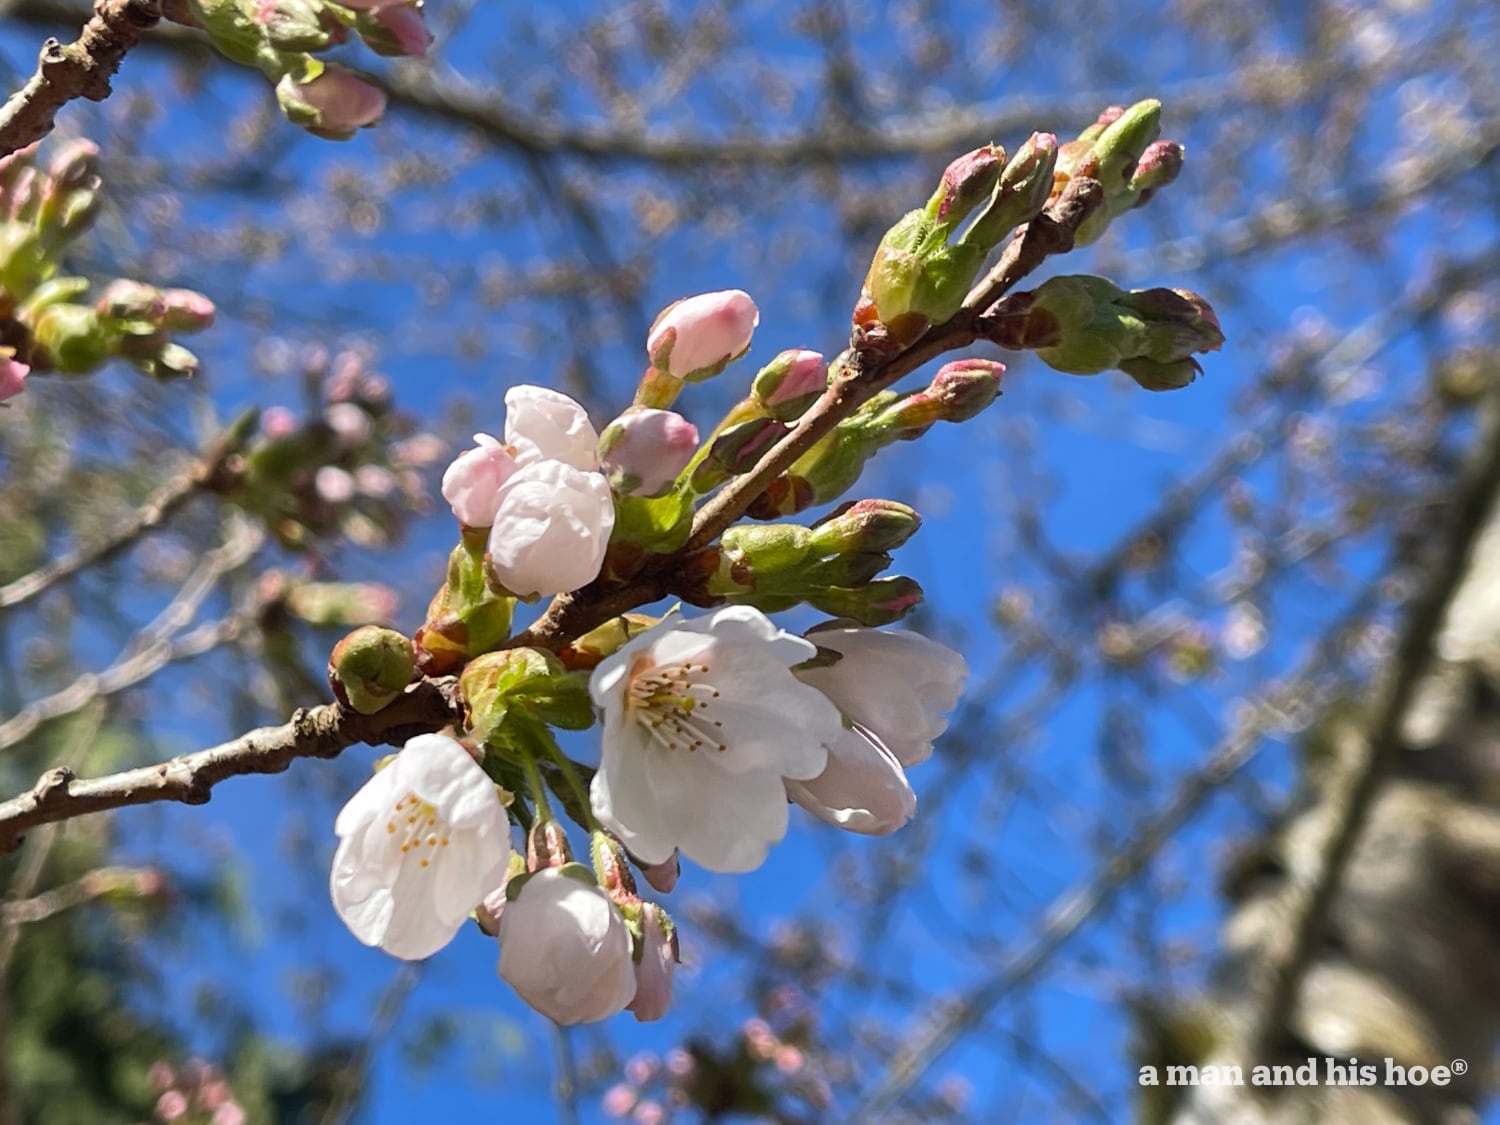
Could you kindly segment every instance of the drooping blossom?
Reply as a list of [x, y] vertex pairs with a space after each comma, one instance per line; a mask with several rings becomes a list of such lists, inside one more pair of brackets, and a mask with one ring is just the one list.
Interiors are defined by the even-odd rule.
[[747, 350], [759, 318], [758, 310], [750, 296], [742, 290], [726, 290], [702, 294], [677, 301], [659, 315], [648, 336], [647, 351], [653, 365], [677, 378], [687, 378], [699, 373], [712, 374]]
[[839, 712], [823, 693], [798, 681], [789, 669], [816, 654], [810, 642], [781, 630], [757, 609], [735, 605], [692, 620], [673, 616], [637, 636], [594, 669], [589, 690], [604, 716], [600, 767], [591, 784], [592, 810], [639, 859], [651, 865], [668, 861], [674, 850], [710, 869], [723, 872], [751, 871], [785, 834], [788, 818], [784, 778], [808, 780], [824, 772], [830, 742], [844, 730]]
[[857, 727], [845, 730], [828, 744], [828, 765], [819, 777], [806, 781], [786, 781], [787, 796], [818, 818], [843, 829], [867, 835], [886, 835], [904, 826], [914, 814], [917, 799], [901, 765], [888, 748], [874, 735]]
[[499, 975], [533, 1008], [562, 1025], [599, 1021], [623, 1010], [635, 996], [636, 978], [629, 930], [617, 907], [579, 864], [536, 871], [509, 894], [500, 921]]
[[883, 744], [901, 766], [908, 767], [921, 763], [931, 755], [933, 741], [947, 729], [947, 715], [957, 704], [968, 669], [963, 657], [947, 647], [911, 631], [888, 631], [862, 627], [839, 627], [813, 630], [808, 638], [819, 647], [841, 654], [837, 663], [798, 670], [799, 680], [822, 691], [844, 714]]
[[642, 905], [642, 947], [639, 960], [635, 965], [635, 994], [628, 1007], [638, 1021], [649, 1022], [661, 1019], [670, 1007], [673, 987], [673, 976], [678, 957], [676, 937], [663, 911], [654, 902]]
[[336, 818], [335, 831], [340, 840], [330, 878], [330, 891], [336, 911], [358, 940], [406, 960], [423, 959], [445, 946], [506, 871], [510, 848], [507, 816], [493, 783], [460, 743], [445, 735], [425, 734], [413, 738], [353, 796]]

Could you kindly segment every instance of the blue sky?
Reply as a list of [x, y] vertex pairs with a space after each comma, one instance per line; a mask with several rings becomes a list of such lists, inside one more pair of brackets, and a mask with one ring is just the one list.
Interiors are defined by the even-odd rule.
[[[1081, 568], [1153, 513], [1161, 498], [1269, 412], [1249, 399], [1272, 342], [1297, 329], [1316, 358], [1320, 324], [1352, 327], [1390, 295], [1391, 275], [1321, 239], [1188, 273], [1140, 261], [1153, 242], [1192, 234], [1215, 213], [1213, 166], [1193, 159], [1201, 123], [1175, 124], [1170, 91], [1219, 76], [1236, 61], [1225, 46], [1182, 52], [1180, 32], [1111, 10], [1098, 32], [1129, 65], [1084, 68], [1054, 29], [1013, 66], [967, 68], [961, 82], [913, 95], [910, 112], [1088, 90], [1163, 91], [1167, 132], [1189, 143], [1187, 172], [1148, 212], [1127, 216], [1100, 248], [1070, 257], [1061, 270], [1101, 270], [1126, 285], [1192, 285], [1214, 300], [1229, 342], [1189, 390], [1151, 396], [1117, 375], [1077, 380], [1017, 358], [998, 402], [977, 420], [883, 452], [853, 495], [901, 499], [922, 511], [926, 524], [896, 564], [925, 585], [937, 634], [964, 651], [997, 716], [1034, 690], [1043, 674], [1026, 664], [996, 676], [1009, 643], [987, 612], [1004, 590], [1029, 590], [1043, 622], [1069, 595], [1068, 580], [1026, 548], [1018, 514], [1038, 511], [1050, 551]], [[551, 255], [580, 255], [547, 207], [492, 223], [444, 213], [444, 192], [398, 192], [369, 235], [324, 225], [318, 208], [335, 160], [345, 175], [372, 177], [407, 150], [447, 162], [451, 198], [539, 191], [511, 158], [398, 122], [334, 150], [283, 125], [267, 174], [293, 184], [293, 222], [251, 190], [184, 191], [188, 215], [226, 230], [268, 222], [288, 238], [287, 254], [274, 260], [209, 259], [195, 268], [186, 243], [155, 253], [139, 228], [112, 228], [104, 252], [176, 267], [227, 310], [205, 347], [207, 395], [226, 418], [247, 402], [299, 404], [299, 382], [256, 367], [271, 338], [371, 343], [400, 400], [462, 443], [469, 428], [498, 429], [503, 389], [518, 381], [565, 386], [573, 322], [543, 300], [493, 312], [477, 297], [476, 274], [524, 275]], [[1377, 558], [1354, 552], [1335, 581], [1292, 580], [1278, 588], [1273, 642], [1229, 675], [1183, 686], [1165, 703], [1121, 678], [1098, 677], [987, 753], [1027, 771], [1031, 790], [1011, 795], [992, 765], [955, 793], [936, 764], [915, 771], [925, 863], [863, 965], [941, 994], [960, 993], [987, 974], [968, 946], [940, 933], [949, 914], [979, 928], [1001, 961], [1056, 893], [1093, 871], [1106, 832], [1118, 836], [1203, 757], [1227, 708], [1246, 688], [1289, 668]], [[296, 1040], [311, 1034], [291, 975], [311, 963], [332, 965], [338, 977], [329, 1026], [359, 1033], [397, 963], [354, 942], [337, 923], [324, 892], [333, 816], [374, 755], [358, 748], [336, 763], [302, 762], [288, 776], [226, 784], [206, 809], [170, 809], [131, 817], [123, 845], [135, 861], [241, 870], [249, 926], [223, 940], [196, 933], [166, 1006], [188, 1023], [200, 981], [228, 988], [267, 1031]], [[681, 405], [706, 430], [761, 362], [788, 346], [840, 349], [861, 268], [837, 254], [837, 213], [825, 200], [771, 198], [722, 238], [697, 224], [652, 245], [656, 270], [598, 324], [601, 421], [629, 399], [651, 314], [688, 293], [741, 286], [758, 300], [762, 321], [749, 357]], [[431, 962], [376, 1067], [368, 1122], [483, 1112], [499, 1098], [547, 1118], [552, 1032], [494, 977], [494, 945], [470, 930]], [[1130, 892], [1054, 962], [1054, 971], [995, 1015], [1073, 1066], [1122, 1118], [1133, 1083], [1126, 1057], [1129, 985], [1193, 984], [1202, 962], [1153, 977], [1131, 926], [1148, 901]], [[732, 905], [745, 925], [763, 935], [779, 917], [847, 918], [835, 846], [864, 871], [904, 840], [848, 840], [798, 814], [790, 837], [754, 875], [731, 879], [688, 868], [668, 908], [701, 894]], [[1238, 804], [1221, 798], [1166, 851], [1150, 879], [1152, 912], [1164, 932], [1211, 947], [1219, 910], [1212, 883], [1227, 840], [1254, 827]], [[652, 1028], [625, 1019], [575, 1034], [581, 1044], [606, 1035], [622, 1054], [667, 1047], [692, 1030], [726, 1031], [747, 1014], [741, 965], [697, 944], [689, 923], [677, 1013]], [[436, 510], [392, 553], [349, 552], [338, 559], [344, 578], [392, 582], [405, 595], [399, 625], [414, 629], [453, 539], [448, 513]], [[976, 1088], [975, 1104], [1020, 1120], [1048, 1120], [1058, 1092], [1029, 1081], [1010, 1053], [975, 1037], [936, 1068], [934, 1078], [961, 1071]], [[206, 159], [223, 148], [222, 118], [254, 89], [247, 77], [227, 72], [145, 128], [141, 147]], [[731, 64], [771, 63], [797, 78], [819, 67], [817, 52], [788, 32], [785, 6], [742, 4]], [[1493, 221], [1416, 211], [1394, 224], [1383, 252], [1406, 259], [1431, 242], [1493, 246]], [[1143, 722], [1152, 775], [1134, 794], [1109, 774], [1100, 752], [1102, 720], [1121, 707]], [[1184, 540], [1179, 573], [1202, 580], [1232, 564], [1239, 533], [1216, 504]], [[1420, 353], [1401, 340], [1352, 365], [1383, 380], [1372, 397], [1339, 412], [1344, 427], [1412, 394], [1402, 380]], [[731, 125], [725, 94], [707, 79], [652, 108], [652, 127]], [[409, 1067], [400, 1041], [430, 1016], [456, 1017], [464, 1037], [430, 1069]], [[163, 756], [226, 736], [209, 704], [152, 724]], [[472, 40], [442, 45], [449, 65], [491, 82], [490, 49], [512, 16], [484, 14]], [[650, 170], [609, 170], [603, 213], [621, 225], [617, 246], [635, 246], [625, 194], [650, 185]], [[1292, 784], [1291, 757], [1273, 743], [1250, 770], [1274, 795]], [[538, 17], [537, 57], [565, 48], [573, 4]], [[143, 55], [129, 60], [118, 89], [137, 92], [166, 81], [165, 64]], [[19, 65], [33, 48], [30, 28], [0, 29], [0, 56]], [[859, 46], [877, 61], [893, 50], [878, 18], [861, 23]], [[1245, 473], [1245, 488], [1271, 501], [1279, 494], [1274, 460]], [[793, 128], [818, 95], [806, 81], [771, 127]], [[1264, 198], [1287, 194], [1277, 146], [1266, 143]], [[960, 859], [980, 839], [993, 867], [988, 880], [965, 875]], [[943, 20], [990, 21], [990, 5], [946, 4]], [[594, 101], [565, 87], [555, 112], [593, 115]], [[851, 1010], [893, 1011], [887, 1001], [843, 994]], [[1275, 447], [1296, 425], [1274, 416], [1265, 439]], [[505, 86], [514, 98], [559, 55]], [[1141, 611], [1155, 602], [1143, 581], [1127, 595]], [[171, 674], [152, 689], [165, 698], [188, 681]], [[1065, 136], [1078, 120], [1036, 120]], [[1380, 137], [1355, 145], [1362, 158], [1379, 150]], [[889, 81], [869, 67], [871, 97]], [[929, 189], [914, 178], [910, 207]]]

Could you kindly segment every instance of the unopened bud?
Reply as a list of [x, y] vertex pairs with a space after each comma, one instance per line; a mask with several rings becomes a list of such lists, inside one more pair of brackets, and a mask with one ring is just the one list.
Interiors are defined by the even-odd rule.
[[828, 363], [821, 353], [808, 350], [791, 349], [782, 352], [756, 374], [751, 387], [751, 396], [757, 406], [769, 417], [785, 422], [790, 422], [800, 417], [826, 389], [828, 384]]
[[516, 648], [478, 655], [465, 666], [460, 677], [460, 688], [467, 710], [469, 728], [480, 741], [489, 741], [505, 722], [512, 708], [520, 705], [530, 715], [550, 725], [568, 729], [585, 729], [593, 723], [593, 714], [585, 683], [580, 676], [567, 670], [557, 656], [543, 650]]
[[564, 827], [558, 821], [548, 818], [534, 824], [527, 838], [527, 868], [530, 873], [548, 868], [559, 867], [572, 863], [571, 847]]
[[374, 125], [382, 117], [386, 104], [385, 95], [376, 87], [346, 69], [312, 60], [314, 67], [319, 68], [311, 78], [299, 82], [290, 71], [282, 77], [276, 88], [278, 102], [287, 118], [293, 123], [324, 139], [345, 140], [352, 138], [358, 129]]
[[994, 144], [988, 144], [954, 160], [945, 170], [937, 189], [929, 200], [925, 210], [928, 218], [951, 228], [960, 223], [991, 194], [1005, 166], [1006, 154], [1004, 149]]
[[858, 588], [828, 588], [808, 595], [806, 601], [815, 608], [834, 617], [848, 617], [867, 627], [881, 627], [898, 621], [919, 604], [923, 597], [922, 587], [914, 580], [904, 576], [894, 576], [870, 582]]
[[95, 304], [95, 308], [101, 315], [121, 320], [138, 320], [148, 322], [154, 327], [160, 324], [166, 308], [162, 292], [153, 286], [127, 279], [116, 279], [105, 286]]
[[1182, 170], [1185, 159], [1185, 151], [1182, 145], [1173, 141], [1162, 140], [1152, 143], [1145, 151], [1137, 165], [1129, 182], [1130, 191], [1137, 194], [1133, 206], [1138, 207], [1149, 201], [1156, 191], [1174, 181]]
[[[715, 375], [748, 350], [754, 330], [760, 320], [758, 310], [748, 294], [740, 290], [727, 290], [702, 294], [675, 302], [660, 313], [648, 334], [647, 351], [652, 367], [678, 380], [697, 383]], [[638, 398], [636, 404], [661, 407], [671, 403], [643, 402]]]
[[419, 0], [417, 4], [387, 3], [378, 7], [372, 12], [362, 13], [356, 23], [356, 29], [366, 45], [378, 54], [393, 57], [424, 57], [432, 41], [432, 37], [424, 21]]
[[388, 705], [412, 679], [415, 669], [415, 659], [411, 643], [405, 636], [390, 629], [376, 626], [365, 626], [349, 634], [336, 645], [330, 658], [328, 673], [331, 686], [340, 700], [362, 714], [373, 714]]
[[871, 422], [872, 428], [890, 429], [896, 438], [907, 440], [920, 436], [937, 421], [962, 422], [974, 417], [998, 398], [1004, 366], [1001, 362], [975, 358], [952, 361], [940, 368], [926, 389], [898, 397]]
[[712, 439], [707, 455], [693, 472], [691, 484], [694, 491], [701, 495], [728, 477], [742, 474], [751, 470], [769, 448], [775, 445], [790, 430], [786, 425], [771, 418], [757, 418], [727, 427]]
[[616, 494], [652, 497], [664, 494], [692, 459], [699, 443], [698, 430], [688, 420], [675, 412], [645, 407], [630, 407], [606, 428], [599, 439], [598, 450], [601, 466]]
[[870, 552], [884, 552], [897, 549], [913, 536], [921, 524], [921, 518], [914, 509], [894, 501], [878, 499], [865, 499], [845, 504], [811, 527], [811, 542], [817, 550], [827, 553]]
[[493, 592], [486, 584], [483, 565], [484, 536], [480, 534], [461, 543], [451, 552], [446, 581], [429, 604], [424, 624], [414, 636], [419, 667], [426, 675], [441, 675], [455, 672], [473, 657], [497, 648], [508, 638], [515, 599]]
[[161, 295], [165, 308], [161, 326], [169, 330], [188, 332], [198, 331], [209, 327], [215, 319], [216, 307], [209, 298], [195, 291], [181, 288], [162, 290]]
[[986, 335], [1003, 347], [1032, 350], [1055, 370], [1084, 375], [1125, 368], [1127, 362], [1145, 360], [1129, 373], [1151, 389], [1168, 389], [1181, 385], [1188, 369], [1180, 366], [1196, 353], [1218, 350], [1225, 339], [1212, 309], [1201, 296], [1186, 290], [1156, 289], [1125, 291], [1105, 279], [1084, 275], [1052, 278], [1033, 292], [1011, 295], [992, 310], [992, 326]]
[[1160, 132], [1161, 103], [1153, 98], [1133, 104], [1104, 128], [1093, 143], [1093, 157], [1098, 163], [1097, 173], [1092, 176], [1104, 185], [1107, 193], [1112, 194], [1126, 185], [1142, 156]]
[[635, 882], [626, 852], [620, 842], [606, 832], [596, 830], [591, 835], [591, 855], [598, 883], [617, 904], [639, 904], [639, 899]]
[[82, 374], [95, 370], [110, 357], [117, 337], [105, 324], [94, 309], [80, 305], [64, 302], [49, 305], [41, 310], [32, 325], [33, 340], [44, 351], [39, 366], [66, 374]]
[[1032, 220], [1045, 207], [1054, 185], [1054, 172], [1058, 156], [1057, 138], [1051, 133], [1034, 133], [1017, 152], [1000, 176], [993, 200], [964, 235], [961, 241], [991, 248], [1017, 227]]

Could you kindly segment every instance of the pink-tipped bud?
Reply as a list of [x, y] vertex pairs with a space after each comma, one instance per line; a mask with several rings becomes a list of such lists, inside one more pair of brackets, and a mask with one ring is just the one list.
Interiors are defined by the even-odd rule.
[[641, 936], [635, 964], [636, 992], [628, 1008], [639, 1022], [649, 1022], [661, 1019], [669, 1009], [672, 997], [674, 969], [679, 959], [677, 934], [672, 919], [655, 903], [645, 903], [641, 910]]
[[424, 57], [432, 41], [432, 37], [425, 23], [420, 9], [401, 3], [383, 5], [374, 12], [375, 18], [386, 34], [368, 39], [372, 47], [383, 54], [413, 57]]
[[928, 216], [939, 223], [956, 224], [960, 222], [990, 195], [1005, 165], [1006, 151], [997, 145], [988, 144], [956, 159], [946, 168], [939, 186], [929, 201], [927, 211]]
[[308, 82], [297, 82], [291, 73], [283, 76], [276, 88], [278, 101], [289, 120], [320, 137], [338, 140], [350, 139], [359, 128], [375, 124], [382, 116], [386, 106], [386, 98], [383, 91], [341, 67], [330, 65]]
[[782, 352], [759, 372], [752, 383], [751, 394], [758, 406], [769, 416], [781, 421], [790, 421], [800, 417], [828, 387], [828, 362], [820, 352], [800, 349], [791, 349]]
[[748, 350], [754, 330], [759, 321], [758, 309], [748, 294], [740, 290], [728, 290], [702, 294], [675, 302], [659, 315], [648, 336], [647, 351], [653, 367], [679, 379], [698, 381], [717, 375], [730, 362]]
[[0, 353], [0, 402], [20, 394], [30, 371], [29, 366], [14, 360], [12, 349], [2, 349]]
[[163, 327], [177, 331], [196, 331], [209, 327], [215, 319], [216, 307], [209, 298], [198, 292], [186, 289], [168, 289], [160, 292], [164, 306]]
[[691, 422], [675, 412], [644, 407], [631, 407], [611, 423], [600, 437], [598, 449], [601, 466], [616, 494], [652, 497], [664, 494], [691, 460], [699, 444], [698, 430]]

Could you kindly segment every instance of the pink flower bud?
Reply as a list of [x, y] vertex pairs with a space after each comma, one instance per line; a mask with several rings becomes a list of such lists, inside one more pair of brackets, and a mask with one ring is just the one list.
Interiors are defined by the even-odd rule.
[[678, 960], [678, 943], [675, 930], [667, 914], [652, 902], [642, 906], [642, 948], [638, 962], [635, 966], [635, 995], [628, 1008], [639, 1022], [650, 1022], [663, 1018], [671, 1003], [674, 970]]
[[599, 443], [601, 466], [614, 490], [621, 494], [651, 497], [663, 494], [691, 460], [698, 446], [699, 438], [697, 428], [676, 412], [633, 406], [607, 427]]
[[659, 315], [648, 336], [647, 351], [653, 366], [677, 378], [699, 380], [719, 373], [728, 363], [748, 350], [753, 332], [759, 321], [758, 309], [748, 294], [740, 290], [728, 290], [703, 294], [675, 302]]
[[349, 139], [357, 129], [371, 125], [378, 121], [385, 110], [386, 100], [384, 93], [353, 73], [340, 67], [329, 65], [316, 77], [306, 82], [297, 83], [290, 72], [276, 85], [278, 100], [289, 119], [317, 135], [332, 139]]
[[425, 24], [421, 11], [402, 3], [384, 5], [376, 10], [375, 17], [388, 31], [396, 47], [402, 55], [413, 57], [424, 57], [432, 38]]
[[231, 1101], [217, 1106], [209, 1125], [244, 1125], [246, 1118], [244, 1110], [236, 1103]]
[[196, 331], [207, 327], [212, 324], [216, 314], [216, 307], [209, 298], [198, 292], [186, 289], [167, 289], [160, 294], [165, 307], [164, 326], [177, 331]]
[[13, 397], [24, 389], [24, 382], [30, 370], [28, 365], [16, 361], [9, 355], [0, 352], [0, 401]]
[[474, 434], [477, 447], [460, 455], [446, 470], [442, 480], [441, 491], [460, 523], [466, 526], [480, 528], [492, 526], [500, 501], [502, 485], [518, 470], [515, 460], [507, 448], [489, 434]]
[[638, 1097], [636, 1088], [626, 1083], [618, 1083], [607, 1090], [602, 1100], [602, 1107], [607, 1116], [618, 1118], [626, 1117], [636, 1104]]
[[189, 1108], [186, 1096], [180, 1090], [172, 1089], [162, 1094], [155, 1106], [155, 1115], [160, 1121], [167, 1122], [175, 1121], [184, 1116]]
[[577, 590], [599, 576], [615, 519], [611, 491], [602, 473], [581, 471], [561, 461], [541, 461], [521, 468], [507, 481], [495, 508], [488, 546], [488, 561], [493, 578], [504, 588], [523, 598]]
[[296, 432], [298, 425], [296, 416], [288, 407], [277, 405], [266, 408], [261, 414], [261, 430], [267, 437], [275, 439], [285, 438]]

